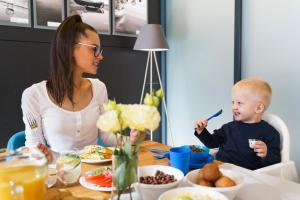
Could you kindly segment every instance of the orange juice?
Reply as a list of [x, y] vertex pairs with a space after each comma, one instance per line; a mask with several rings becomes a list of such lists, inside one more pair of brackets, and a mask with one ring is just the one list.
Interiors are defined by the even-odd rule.
[[8, 168], [0, 169], [0, 200], [45, 200], [46, 188], [45, 182], [47, 173], [45, 166], [32, 166], [20, 166]]
[[47, 160], [42, 152], [36, 148], [22, 147], [16, 151], [6, 150], [5, 154], [0, 161], [0, 200], [45, 200], [46, 191], [46, 187], [45, 182], [47, 175], [47, 169], [46, 164]]

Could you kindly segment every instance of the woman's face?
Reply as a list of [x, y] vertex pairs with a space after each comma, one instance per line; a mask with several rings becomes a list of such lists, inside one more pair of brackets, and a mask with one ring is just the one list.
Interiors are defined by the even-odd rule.
[[97, 73], [98, 65], [103, 58], [102, 54], [100, 53], [99, 52], [100, 44], [100, 40], [98, 34], [92, 31], [86, 29], [86, 33], [87, 37], [83, 36], [78, 40], [77, 44], [75, 44], [73, 53], [74, 57], [75, 64], [74, 69], [76, 74], [80, 74], [84, 73], [95, 74]]

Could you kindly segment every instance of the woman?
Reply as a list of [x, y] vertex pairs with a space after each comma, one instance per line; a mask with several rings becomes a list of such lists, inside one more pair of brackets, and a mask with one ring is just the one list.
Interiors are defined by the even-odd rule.
[[[81, 76], [85, 73], [92, 74], [97, 74], [98, 64], [103, 60], [100, 39], [95, 29], [87, 24], [83, 23], [80, 15], [75, 15], [65, 19], [58, 28], [54, 36], [51, 48], [50, 61], [50, 76], [48, 80], [33, 85], [24, 91], [22, 97], [22, 102], [23, 120], [25, 124], [26, 141], [25, 146], [38, 146], [46, 155], [49, 161], [52, 161], [52, 152], [59, 152], [63, 150], [78, 150], [83, 148], [84, 146], [97, 143], [99, 134], [103, 143], [112, 147], [116, 143], [114, 135], [110, 133], [104, 133], [98, 134], [98, 130], [96, 126], [96, 121], [101, 112], [103, 103], [107, 101], [108, 98], [105, 84], [98, 79], [84, 78]], [[37, 127], [30, 126], [32, 121], [37, 123]], [[138, 134], [133, 134], [132, 139]]]

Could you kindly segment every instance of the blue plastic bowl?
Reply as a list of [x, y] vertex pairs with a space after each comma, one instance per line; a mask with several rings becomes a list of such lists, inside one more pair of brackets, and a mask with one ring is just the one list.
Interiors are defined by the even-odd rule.
[[[202, 163], [208, 158], [209, 154], [209, 148], [205, 147], [206, 146], [197, 145], [193, 145], [194, 146], [198, 149], [200, 149], [203, 151], [201, 152], [193, 152], [191, 151], [190, 159], [190, 163], [193, 164], [198, 164]], [[190, 149], [191, 147], [192, 145], [190, 145]]]
[[201, 163], [196, 164], [190, 163], [189, 165], [189, 169], [191, 170], [203, 168], [205, 164], [210, 163], [214, 161], [214, 157], [212, 155], [208, 154], [207, 158]]

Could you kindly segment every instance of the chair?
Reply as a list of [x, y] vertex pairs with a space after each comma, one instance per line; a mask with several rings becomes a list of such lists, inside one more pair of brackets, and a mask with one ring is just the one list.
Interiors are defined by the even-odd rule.
[[14, 150], [15, 150], [20, 147], [25, 145], [25, 131], [22, 131], [15, 133], [13, 136], [12, 135], [8, 141], [7, 145], [7, 149]]
[[102, 141], [100, 137], [98, 137], [98, 139], [97, 144], [101, 146], [108, 147], [108, 145], [104, 144]]
[[283, 179], [299, 182], [295, 164], [294, 162], [290, 160], [290, 137], [288, 129], [286, 125], [282, 119], [274, 114], [270, 113], [264, 113], [262, 119], [267, 122], [272, 126], [280, 133], [281, 149], [281, 162], [276, 164], [275, 164], [255, 170], [256, 172], [260, 173], [264, 173], [278, 177], [280, 177]]

